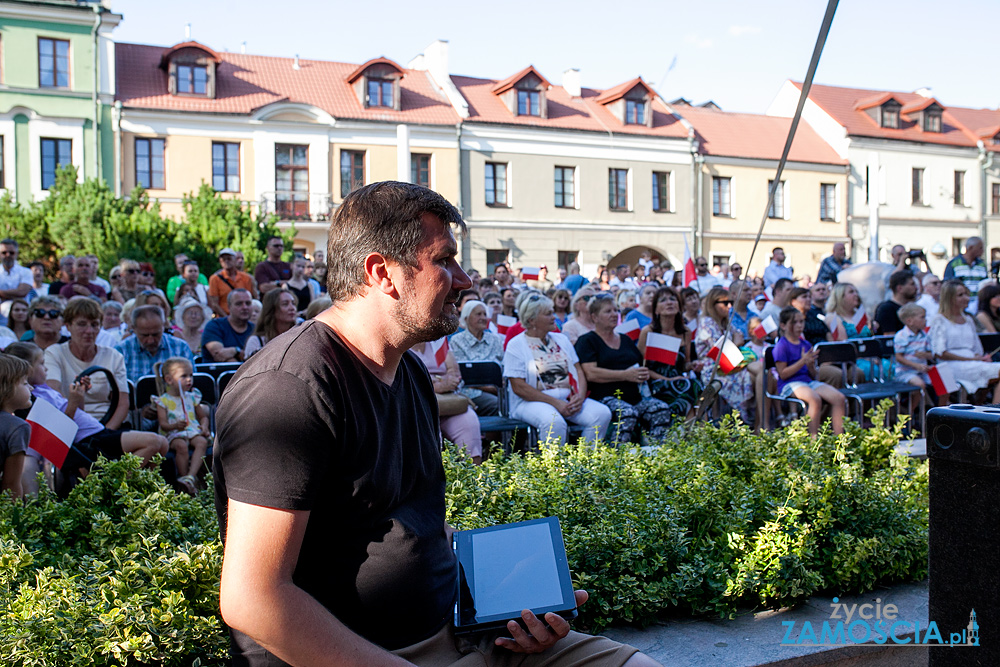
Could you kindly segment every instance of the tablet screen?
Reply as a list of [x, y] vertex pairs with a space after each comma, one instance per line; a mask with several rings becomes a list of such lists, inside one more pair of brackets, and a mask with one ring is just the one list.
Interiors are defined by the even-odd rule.
[[550, 530], [548, 524], [529, 524], [506, 530], [472, 534], [472, 545], [476, 555], [473, 568], [473, 591], [478, 617], [491, 616], [516, 610], [546, 607], [562, 603], [563, 599]]

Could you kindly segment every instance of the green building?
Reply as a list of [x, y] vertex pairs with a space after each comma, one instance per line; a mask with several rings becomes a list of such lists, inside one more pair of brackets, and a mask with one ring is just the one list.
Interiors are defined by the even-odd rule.
[[22, 202], [44, 197], [58, 166], [69, 163], [76, 166], [82, 178], [98, 176], [113, 184], [115, 180], [114, 90], [115, 86], [113, 30], [123, 17], [110, 11], [110, 0], [88, 2], [81, 0], [0, 0], [0, 187]]

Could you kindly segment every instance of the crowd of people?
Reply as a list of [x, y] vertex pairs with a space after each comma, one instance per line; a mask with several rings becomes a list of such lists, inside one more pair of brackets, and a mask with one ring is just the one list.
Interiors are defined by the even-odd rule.
[[[674, 422], [693, 416], [707, 387], [723, 411], [735, 410], [746, 424], [767, 429], [775, 415], [764, 399], [769, 393], [804, 401], [813, 433], [819, 428], [823, 404], [828, 404], [834, 430], [840, 431], [845, 410], [843, 383], [893, 377], [918, 386], [932, 404], [949, 400], [934, 394], [929, 373], [933, 364], [947, 369], [969, 395], [993, 386], [993, 401], [1000, 399], [1000, 366], [981, 345], [977, 333], [1000, 331], [1000, 286], [986, 272], [981, 239], [971, 238], [964, 253], [950, 261], [943, 280], [928, 271], [922, 254], [895, 247], [888, 296], [868, 319], [858, 288], [837, 278], [851, 263], [841, 242], [819, 266], [816, 280], [796, 274], [776, 247], [763, 274], [744, 279], [739, 263], [710, 268], [706, 258], [695, 258], [691, 276], [646, 252], [634, 266], [599, 267], [593, 278], [582, 277], [578, 263], [560, 268], [554, 282], [544, 266], [526, 279], [502, 262], [488, 276], [469, 270], [472, 287], [460, 294], [460, 329], [446, 341], [416, 345], [413, 350], [429, 370], [437, 398], [443, 434], [480, 462], [483, 443], [497, 434], [482, 433], [478, 417], [499, 414], [504, 403], [509, 416], [532, 424], [541, 439], [559, 442], [578, 435], [588, 441], [657, 441]], [[90, 455], [136, 452], [148, 462], [157, 454], [173, 450], [181, 488], [195, 493], [209, 437], [184, 377], [170, 375], [201, 362], [243, 362], [277, 337], [329, 307], [323, 253], [283, 261], [284, 240], [274, 236], [266, 241], [267, 258], [248, 273], [242, 253], [226, 247], [218, 252], [219, 267], [207, 271], [183, 254], [174, 257], [176, 271], [160, 289], [152, 265], [124, 257], [105, 278], [98, 276], [96, 256], [63, 257], [51, 283], [41, 262], [19, 263], [17, 240], [0, 240], [0, 343], [31, 364], [32, 395], [55, 404], [79, 423], [78, 442]], [[817, 344], [875, 336], [894, 335], [895, 359], [859, 359], [846, 376], [838, 366], [817, 364]], [[6, 444], [4, 460], [22, 459], [21, 474], [4, 472], [3, 486], [17, 493], [35, 491], [43, 457], [28, 447]], [[464, 385], [457, 362], [489, 360], [501, 364], [507, 387]], [[127, 382], [156, 374], [164, 391], [136, 420], [129, 412]], [[651, 335], [658, 346], [671, 339], [669, 361], [647, 349]], [[727, 344], [738, 350], [740, 358], [720, 363]], [[773, 346], [774, 368], [765, 370], [765, 349]], [[80, 376], [93, 365], [107, 370], [104, 374]], [[178, 386], [188, 405], [166, 390]]]

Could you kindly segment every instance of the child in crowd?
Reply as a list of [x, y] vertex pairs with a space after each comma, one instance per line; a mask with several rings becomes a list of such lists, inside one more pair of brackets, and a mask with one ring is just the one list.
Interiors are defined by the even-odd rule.
[[[907, 303], [899, 309], [897, 315], [905, 326], [894, 335], [895, 365], [895, 380], [915, 385], [925, 390], [931, 382], [927, 374], [929, 367], [928, 362], [934, 359], [930, 337], [926, 330], [926, 312], [924, 308], [914, 303]], [[914, 393], [910, 396], [912, 414], [918, 394]]]
[[193, 368], [189, 361], [182, 357], [172, 357], [159, 364], [155, 371], [158, 388], [163, 394], [152, 398], [157, 410], [160, 433], [165, 435], [171, 449], [175, 451], [175, 463], [179, 474], [178, 481], [192, 496], [197, 493], [197, 477], [206, 454], [210, 434], [208, 410], [201, 403], [201, 392], [193, 387]]
[[22, 359], [6, 354], [0, 354], [0, 475], [0, 493], [10, 492], [14, 498], [23, 498], [22, 474], [30, 437], [30, 426], [26, 421], [13, 415], [15, 411], [31, 408], [31, 396], [28, 381], [31, 366]]
[[[142, 458], [144, 467], [154, 467], [154, 455], [164, 455], [168, 452], [166, 440], [157, 434], [138, 431], [122, 431], [106, 429], [99, 421], [83, 410], [85, 396], [91, 385], [89, 376], [83, 376], [69, 386], [69, 398], [65, 397], [46, 383], [46, 369], [43, 350], [32, 342], [18, 342], [7, 346], [5, 352], [30, 364], [29, 380], [32, 395], [49, 403], [74, 420], [78, 427], [73, 445], [87, 456], [93, 458], [100, 454], [111, 460], [118, 459], [125, 453], [131, 453]], [[42, 456], [29, 448], [23, 481], [25, 493], [37, 494], [37, 473], [42, 470]], [[83, 469], [78, 472], [84, 477], [88, 471]]]
[[845, 410], [845, 397], [834, 387], [814, 379], [818, 371], [816, 363], [818, 352], [802, 337], [805, 323], [805, 316], [793, 306], [788, 306], [780, 312], [779, 325], [782, 335], [773, 349], [773, 357], [778, 374], [778, 390], [780, 395], [786, 398], [792, 396], [806, 402], [809, 419], [809, 433], [815, 436], [819, 430], [822, 405], [824, 401], [830, 404], [832, 425], [834, 433], [842, 433]]
[[765, 354], [765, 347], [767, 346], [764, 338], [758, 338], [754, 332], [763, 320], [758, 316], [755, 315], [750, 317], [747, 323], [747, 327], [750, 334], [744, 347], [749, 347], [756, 355], [758, 359], [763, 359]]

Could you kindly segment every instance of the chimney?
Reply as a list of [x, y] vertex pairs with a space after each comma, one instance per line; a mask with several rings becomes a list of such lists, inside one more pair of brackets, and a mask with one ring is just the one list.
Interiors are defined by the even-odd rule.
[[577, 68], [572, 68], [564, 71], [562, 78], [562, 86], [571, 97], [577, 98], [581, 97], [581, 85], [580, 70]]
[[927, 98], [933, 97], [931, 88], [927, 87], [923, 87], [913, 91], [922, 97]]
[[425, 49], [423, 56], [423, 63], [426, 69], [436, 81], [441, 82], [449, 81], [450, 74], [448, 67], [448, 55], [449, 43], [445, 40], [437, 40]]
[[299, 58], [299, 54], [295, 54], [294, 58], [293, 67], [294, 70], [298, 70], [300, 69]]
[[241, 43], [240, 52], [242, 54], [246, 54], [246, 49], [247, 43], [248, 42], [244, 41]]
[[191, 23], [187, 23], [186, 25], [185, 23], [185, 41], [190, 41], [191, 39], [192, 25]]

